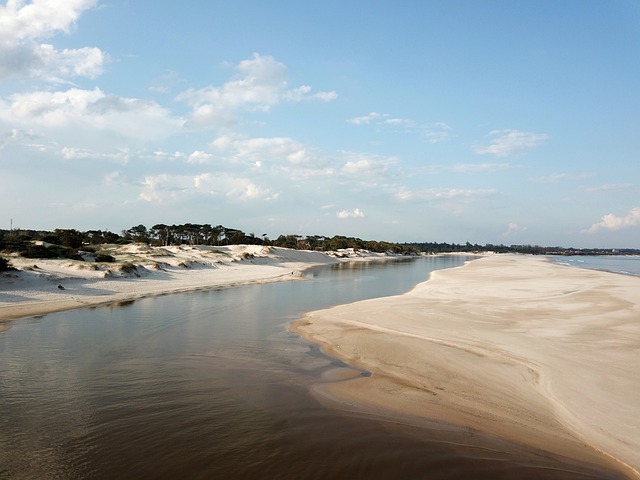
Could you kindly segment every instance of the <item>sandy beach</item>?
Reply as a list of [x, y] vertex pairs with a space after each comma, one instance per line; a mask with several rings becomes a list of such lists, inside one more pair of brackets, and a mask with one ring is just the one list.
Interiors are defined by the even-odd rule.
[[387, 409], [400, 415], [410, 415], [465, 426], [544, 451], [614, 468], [631, 478], [640, 478], [640, 329], [640, 278], [636, 277], [555, 265], [540, 256], [489, 255], [458, 268], [433, 272], [431, 279], [404, 295], [370, 300], [310, 313], [291, 327], [309, 340], [320, 344], [325, 352], [357, 368], [371, 372], [371, 376], [318, 385], [314, 393], [325, 401]]
[[327, 254], [321, 252], [294, 250], [284, 248], [243, 245], [213, 247], [201, 246], [186, 246], [150, 247], [142, 243], [103, 248], [116, 259], [115, 263], [98, 263], [89, 261], [67, 260], [30, 259], [14, 256], [9, 259], [17, 270], [0, 273], [0, 331], [9, 327], [9, 320], [76, 308], [128, 301], [143, 297], [203, 289], [223, 288], [249, 284], [300, 279], [302, 272], [310, 267], [348, 261], [368, 260], [376, 258], [390, 258], [384, 255], [365, 252], [356, 252], [351, 249]]

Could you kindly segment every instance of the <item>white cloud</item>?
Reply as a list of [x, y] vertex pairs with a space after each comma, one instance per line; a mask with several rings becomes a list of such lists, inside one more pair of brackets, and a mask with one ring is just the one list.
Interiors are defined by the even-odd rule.
[[[0, 135], [0, 149], [1, 149], [11, 144], [18, 143], [27, 144], [31, 144], [37, 137], [37, 136], [29, 132], [14, 128]], [[0, 108], [2, 104], [0, 101]]]
[[485, 213], [487, 202], [491, 202], [491, 198], [499, 192], [494, 189], [474, 189], [452, 188], [433, 188], [413, 191], [403, 187], [398, 190], [394, 195], [395, 199], [400, 202], [420, 205], [424, 204], [444, 212], [446, 216], [456, 216], [467, 215], [480, 209]]
[[61, 156], [67, 160], [106, 160], [124, 164], [128, 163], [129, 157], [129, 152], [126, 148], [114, 153], [95, 152], [88, 149], [68, 147], [63, 147], [60, 152]]
[[399, 128], [405, 131], [416, 133], [424, 137], [428, 143], [438, 143], [449, 140], [452, 128], [443, 122], [438, 122], [430, 124], [420, 124], [412, 119], [396, 117], [386, 113], [371, 112], [369, 114], [348, 119], [347, 121], [355, 125], [374, 125], [380, 127]]
[[233, 124], [236, 120], [236, 114], [239, 110], [260, 111], [268, 111], [274, 106], [284, 101], [295, 102], [312, 99], [319, 99], [323, 101], [330, 101], [337, 97], [336, 92], [322, 92], [315, 94], [311, 94], [311, 87], [307, 86], [288, 88], [288, 74], [286, 66], [270, 56], [264, 56], [254, 53], [252, 58], [241, 61], [236, 68], [237, 72], [236, 76], [221, 86], [209, 86], [199, 89], [190, 89], [179, 94], [176, 99], [188, 104], [192, 109], [189, 119], [188, 125], [192, 127], [221, 126]]
[[446, 141], [450, 139], [451, 135], [452, 128], [444, 122], [436, 122], [438, 123], [429, 124], [421, 126], [420, 129], [421, 134], [425, 137], [428, 143], [434, 144]]
[[508, 224], [506, 231], [501, 234], [502, 238], [506, 238], [510, 237], [515, 234], [526, 231], [528, 227], [523, 227], [515, 223], [512, 222]]
[[271, 189], [259, 186], [247, 179], [234, 179], [230, 182], [233, 187], [226, 193], [227, 197], [238, 199], [242, 201], [259, 200], [271, 201], [275, 200], [279, 197], [279, 193], [274, 193]]
[[49, 38], [61, 33], [69, 33], [82, 13], [86, 10], [92, 8], [97, 4], [97, 0], [66, 0], [62, 2], [50, 0], [34, 0], [29, 3], [17, 0], [9, 0], [4, 6], [0, 5], [0, 78], [18, 75], [28, 75], [59, 82], [76, 77], [94, 78], [102, 73], [103, 66], [108, 60], [108, 56], [96, 47], [84, 47], [77, 49], [56, 50], [52, 44], [38, 42], [43, 39]]
[[340, 172], [344, 175], [355, 177], [381, 177], [387, 174], [391, 165], [397, 163], [397, 159], [392, 157], [381, 157], [365, 154], [359, 154], [348, 152], [344, 152], [347, 160]]
[[556, 183], [562, 181], [580, 180], [592, 177], [594, 176], [594, 173], [584, 172], [582, 173], [573, 174], [567, 173], [555, 173], [547, 176], [532, 178], [531, 181], [537, 183]]
[[587, 233], [591, 234], [602, 230], [615, 231], [632, 227], [640, 226], [640, 207], [636, 207], [631, 209], [627, 215], [623, 216], [617, 216], [611, 213], [603, 216], [599, 222], [595, 223], [589, 228], [582, 231], [581, 233]]
[[300, 102], [306, 100], [313, 99], [317, 99], [323, 101], [331, 101], [336, 99], [338, 95], [335, 91], [327, 92], [319, 92], [314, 94], [310, 94], [311, 90], [312, 90], [310, 86], [305, 85], [300, 87], [299, 87], [285, 91], [282, 95], [282, 98], [287, 101], [296, 102]]
[[138, 139], [155, 139], [165, 137], [181, 128], [182, 120], [171, 117], [168, 111], [154, 102], [105, 94], [100, 89], [88, 90], [73, 88], [65, 91], [49, 92], [44, 91], [12, 95], [9, 104], [0, 102], [0, 119], [12, 125], [21, 125], [29, 129], [38, 126], [51, 129], [58, 129], [110, 131], [126, 137]]
[[213, 196], [223, 195], [231, 200], [250, 201], [270, 201], [279, 198], [279, 193], [275, 192], [270, 188], [258, 185], [253, 181], [243, 177], [239, 177], [226, 173], [212, 173], [207, 172], [193, 175], [170, 174], [166, 173], [146, 176], [141, 183], [142, 189], [138, 197], [141, 201], [159, 203], [166, 203], [176, 201], [183, 198], [196, 195]]
[[123, 173], [119, 171], [112, 171], [114, 172], [107, 173], [103, 178], [103, 183], [107, 186], [111, 186], [120, 184], [123, 178]]
[[210, 162], [214, 158], [213, 155], [206, 152], [200, 150], [196, 150], [187, 157], [187, 163], [194, 164], [205, 164]]
[[362, 218], [364, 217], [364, 213], [361, 209], [357, 208], [353, 208], [355, 209], [347, 210], [343, 210], [336, 213], [337, 218], [340, 219], [349, 219]]
[[269, 173], [276, 177], [285, 178], [290, 181], [298, 181], [314, 177], [329, 177], [334, 175], [336, 170], [333, 166], [334, 160], [329, 157], [319, 155], [308, 146], [286, 137], [259, 137], [251, 138], [235, 134], [227, 133], [216, 138], [210, 145], [219, 151], [228, 168], [247, 167], [264, 170], [264, 174]]
[[416, 191], [412, 191], [403, 187], [395, 195], [395, 199], [402, 201], [432, 201], [458, 199], [464, 198], [483, 197], [496, 194], [498, 190], [492, 189], [467, 189], [447, 188], [427, 189]]
[[271, 163], [285, 163], [290, 162], [296, 164], [305, 163], [311, 161], [306, 147], [290, 138], [284, 137], [256, 137], [252, 138], [239, 135], [227, 134], [218, 137], [212, 142], [212, 146], [225, 153], [230, 160], [243, 162], [268, 161]]
[[415, 122], [413, 120], [402, 118], [387, 118], [382, 122], [387, 125], [406, 127], [404, 128], [412, 128], [415, 126]]
[[378, 119], [382, 118], [382, 115], [376, 112], [372, 112], [368, 114], [363, 116], [352, 118], [347, 121], [356, 125], [369, 125], [374, 121]]
[[490, 154], [499, 157], [506, 157], [524, 154], [530, 151], [550, 138], [549, 135], [508, 129], [506, 130], [494, 130], [487, 135], [492, 139], [488, 146], [477, 146], [473, 149], [476, 154]]
[[453, 166], [451, 170], [457, 173], [484, 173], [500, 171], [508, 170], [513, 167], [508, 163], [482, 163], [478, 164], [458, 164]]

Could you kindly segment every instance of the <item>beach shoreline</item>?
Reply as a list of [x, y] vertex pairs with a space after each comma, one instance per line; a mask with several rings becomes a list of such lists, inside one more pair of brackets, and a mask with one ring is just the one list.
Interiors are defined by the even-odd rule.
[[634, 370], [640, 363], [640, 302], [636, 299], [640, 286], [640, 278], [557, 265], [542, 257], [514, 255], [489, 255], [458, 268], [435, 271], [430, 278], [405, 295], [369, 300], [309, 313], [291, 325], [291, 330], [320, 345], [324, 352], [372, 375], [349, 380], [318, 385], [313, 393], [332, 402], [365, 406], [420, 418], [439, 420], [484, 432], [520, 444], [616, 470], [631, 478], [640, 478], [640, 380]]
[[201, 290], [209, 290], [280, 281], [302, 280], [305, 271], [313, 267], [355, 261], [387, 260], [398, 257], [350, 249], [330, 253], [248, 245], [223, 246], [219, 247], [189, 246], [150, 247], [142, 243], [122, 246], [113, 246], [109, 251], [116, 260], [113, 264], [63, 259], [30, 259], [14, 256], [9, 259], [16, 270], [0, 273], [0, 331], [8, 329], [14, 320], [73, 309], [119, 304], [147, 297]]

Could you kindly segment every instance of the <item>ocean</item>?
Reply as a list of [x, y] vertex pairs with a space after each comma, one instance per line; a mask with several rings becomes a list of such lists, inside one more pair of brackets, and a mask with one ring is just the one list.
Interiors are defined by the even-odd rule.
[[592, 269], [616, 273], [640, 276], [640, 256], [555, 256], [551, 258], [556, 264], [573, 266], [581, 268]]

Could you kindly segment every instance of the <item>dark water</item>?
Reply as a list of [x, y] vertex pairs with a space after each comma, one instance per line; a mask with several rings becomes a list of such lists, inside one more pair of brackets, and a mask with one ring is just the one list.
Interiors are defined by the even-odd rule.
[[602, 471], [595, 471], [543, 453], [527, 451], [461, 429], [393, 420], [371, 413], [341, 411], [320, 406], [307, 391], [328, 370], [341, 366], [286, 330], [287, 324], [306, 311], [361, 299], [404, 292], [427, 277], [430, 270], [460, 265], [462, 257], [445, 257], [379, 264], [364, 263], [315, 270], [309, 274], [310, 281], [280, 283], [142, 299], [124, 306], [78, 310], [14, 322], [11, 329], [0, 334], [0, 479], [65, 479], [110, 478], [206, 479], [213, 478], [266, 479], [389, 478], [461, 479], [496, 478], [541, 479], [615, 478]]

